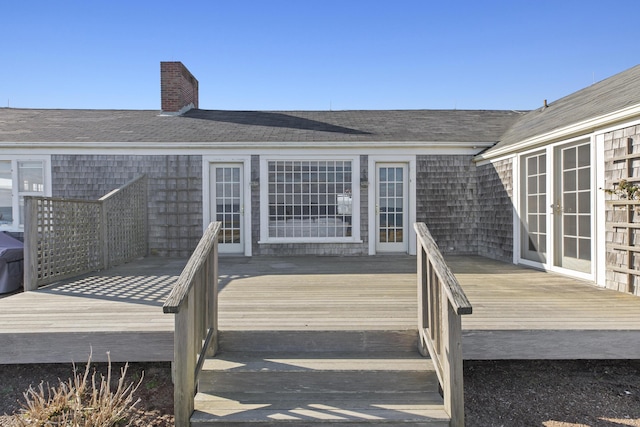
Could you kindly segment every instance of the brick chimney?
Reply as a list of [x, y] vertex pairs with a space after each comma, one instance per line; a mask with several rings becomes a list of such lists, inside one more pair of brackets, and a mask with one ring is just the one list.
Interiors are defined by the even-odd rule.
[[193, 108], [198, 108], [198, 82], [186, 67], [178, 60], [173, 62], [161, 62], [161, 107], [163, 114], [174, 115], [179, 115]]

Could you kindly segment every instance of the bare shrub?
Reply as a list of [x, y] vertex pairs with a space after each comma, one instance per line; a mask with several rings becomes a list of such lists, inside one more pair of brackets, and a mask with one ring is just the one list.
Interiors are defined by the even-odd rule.
[[111, 386], [112, 370], [110, 357], [108, 353], [108, 365], [107, 376], [100, 374], [98, 379], [95, 369], [91, 374], [91, 354], [83, 372], [79, 372], [75, 364], [73, 364], [73, 377], [65, 381], [60, 380], [57, 387], [46, 386], [41, 382], [37, 388], [30, 387], [24, 394], [25, 402], [15, 418], [16, 426], [23, 427], [73, 426], [84, 427], [110, 427], [127, 425], [135, 406], [140, 400], [134, 400], [133, 395], [142, 383], [143, 375], [137, 383], [125, 382], [125, 378], [128, 367], [128, 362], [120, 371], [120, 377], [114, 391]]

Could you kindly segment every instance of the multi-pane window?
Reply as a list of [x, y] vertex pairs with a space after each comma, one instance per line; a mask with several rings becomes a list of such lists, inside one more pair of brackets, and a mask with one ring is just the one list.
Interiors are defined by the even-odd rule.
[[32, 195], [35, 196], [41, 196], [45, 194], [44, 175], [44, 162], [39, 160], [0, 160], [0, 224], [9, 227], [21, 226], [24, 225], [24, 197]]
[[0, 224], [13, 224], [13, 196], [12, 198], [13, 190], [12, 167], [12, 161], [0, 161]]
[[268, 162], [268, 237], [273, 238], [347, 238], [352, 236], [352, 215], [353, 211], [352, 196], [352, 183], [353, 179], [352, 162], [348, 160], [274, 160]]

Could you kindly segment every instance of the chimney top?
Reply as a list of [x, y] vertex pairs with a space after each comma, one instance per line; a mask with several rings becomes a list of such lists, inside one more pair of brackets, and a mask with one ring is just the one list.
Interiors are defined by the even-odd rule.
[[188, 69], [179, 61], [161, 62], [161, 109], [163, 114], [172, 115], [180, 115], [193, 108], [198, 108], [198, 82]]

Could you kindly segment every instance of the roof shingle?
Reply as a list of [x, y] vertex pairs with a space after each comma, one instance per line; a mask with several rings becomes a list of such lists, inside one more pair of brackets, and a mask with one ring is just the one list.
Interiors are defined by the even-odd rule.
[[316, 142], [383, 141], [448, 142], [494, 142], [523, 114], [515, 111], [477, 110], [391, 110], [335, 111], [245, 111], [191, 110], [181, 116], [162, 116], [159, 111], [143, 110], [57, 110], [0, 108], [0, 142], [73, 142], [80, 141], [103, 142], [195, 142], [204, 143], [228, 142]]

